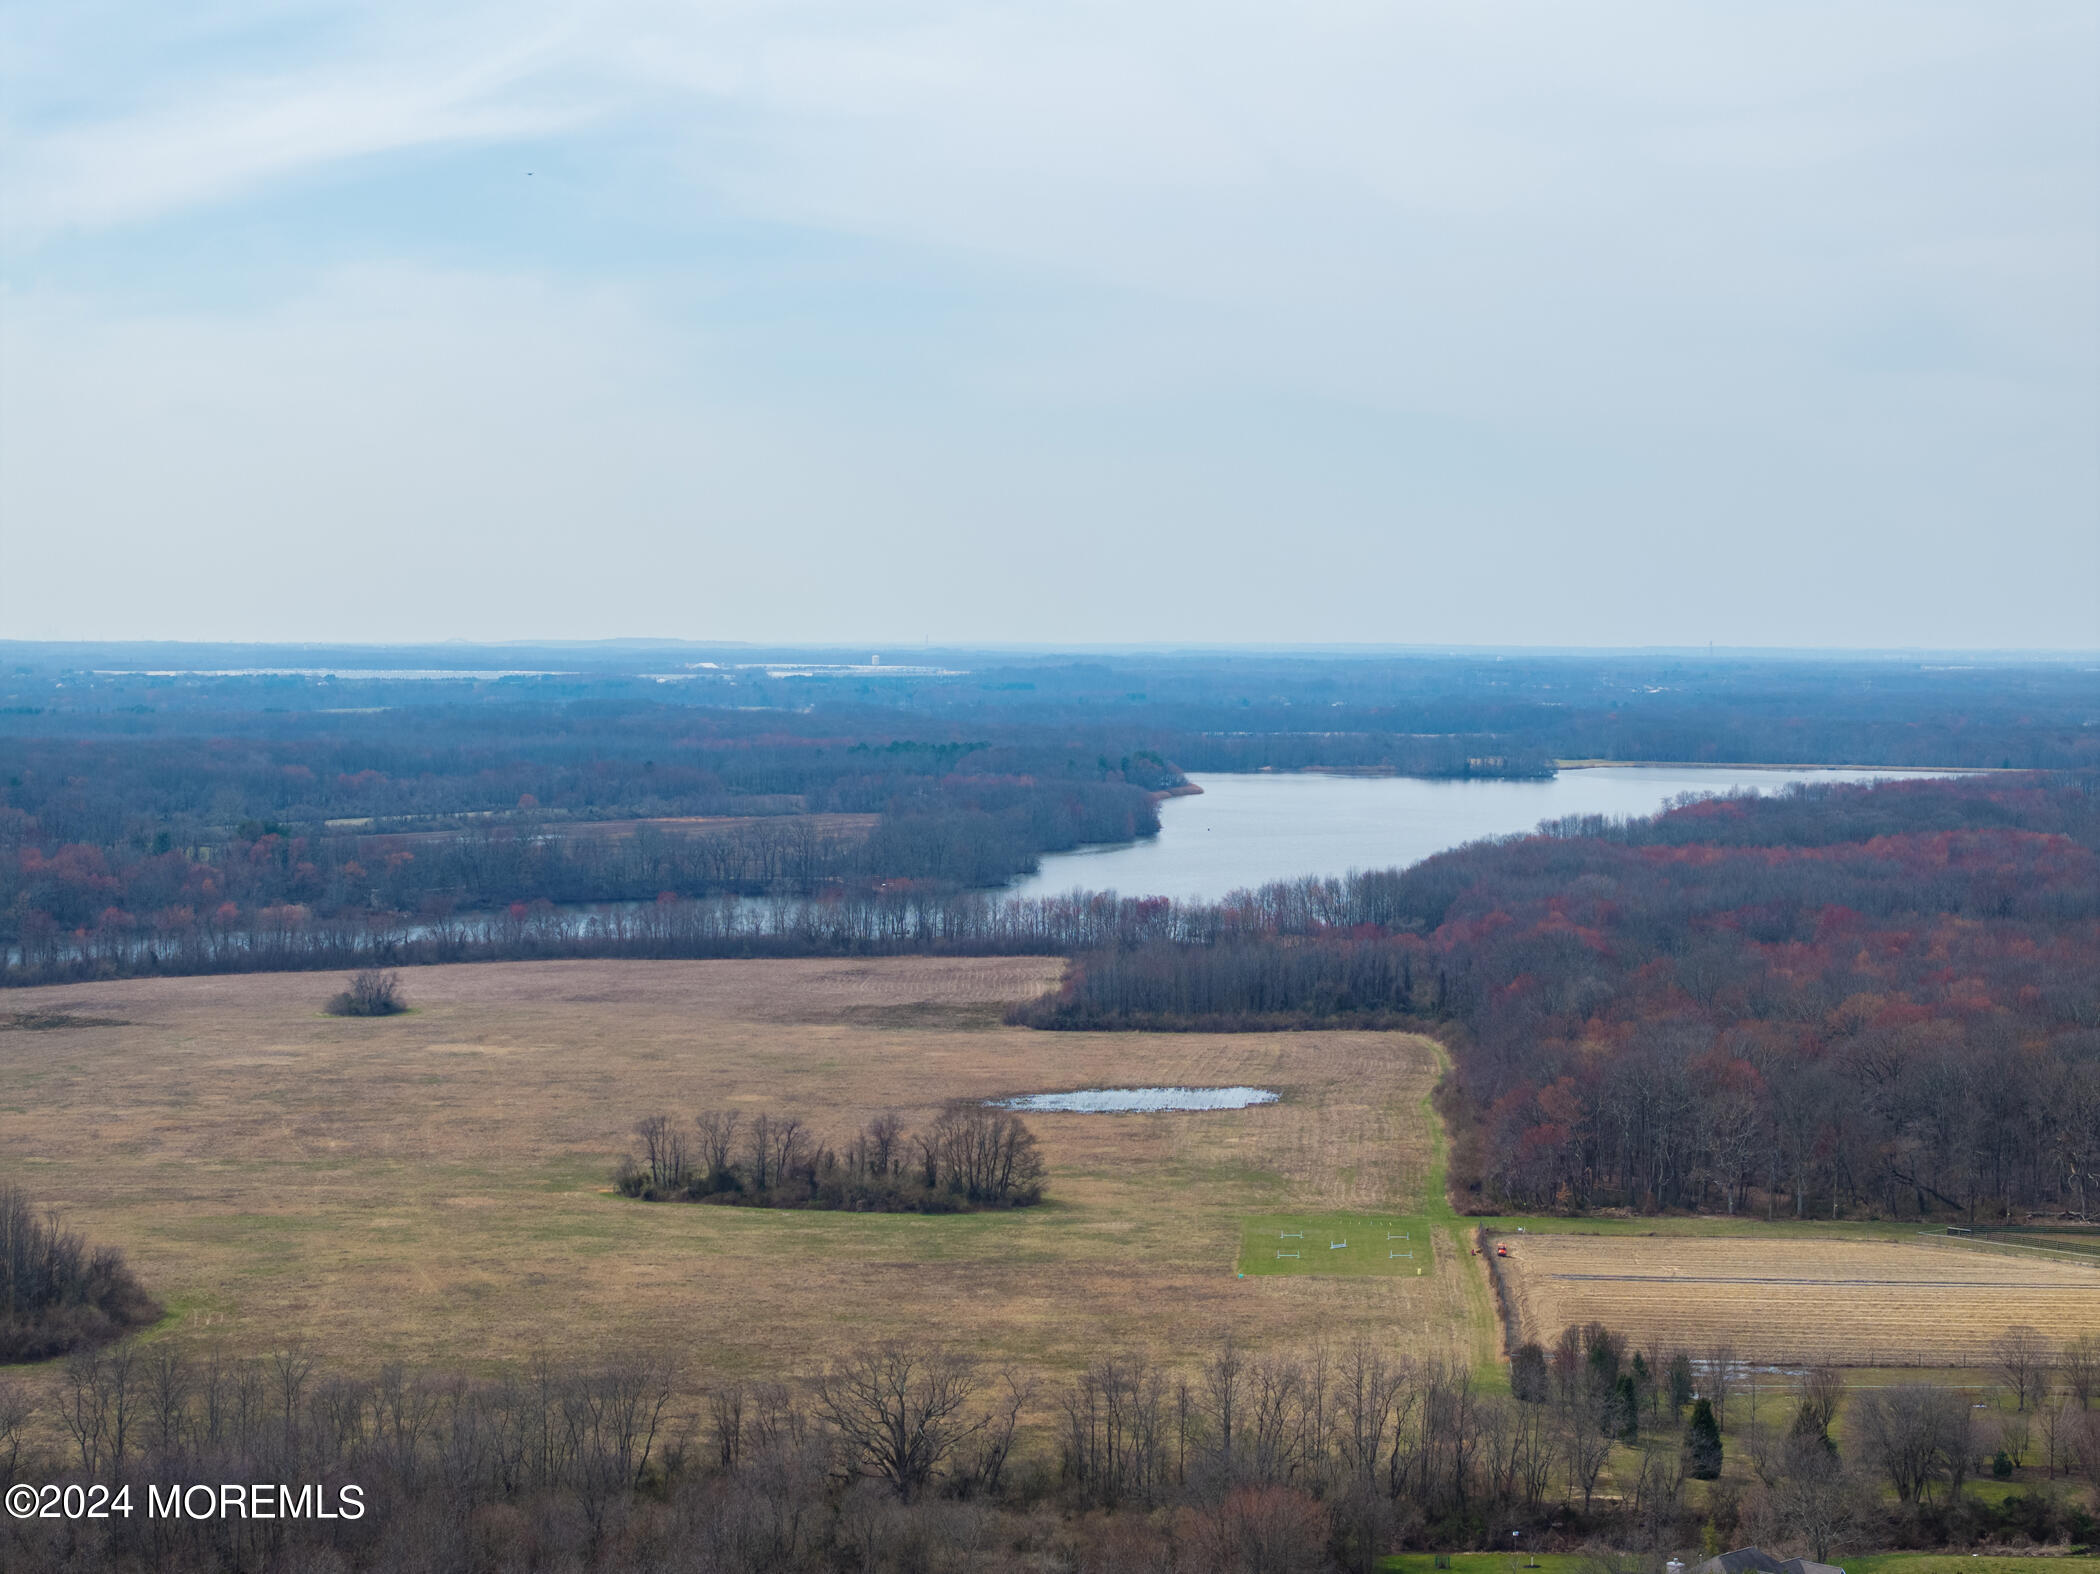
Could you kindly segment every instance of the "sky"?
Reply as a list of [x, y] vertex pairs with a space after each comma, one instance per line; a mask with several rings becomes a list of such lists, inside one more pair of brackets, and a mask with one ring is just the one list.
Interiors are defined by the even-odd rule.
[[1692, 3], [1274, 0], [590, 0], [199, 0], [0, 3], [0, 638], [347, 640], [659, 637], [818, 642], [2100, 647], [2100, 12], [2088, 0]]

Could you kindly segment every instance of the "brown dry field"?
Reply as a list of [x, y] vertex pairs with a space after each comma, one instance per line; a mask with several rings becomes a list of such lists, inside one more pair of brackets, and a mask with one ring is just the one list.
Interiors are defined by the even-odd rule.
[[[692, 1377], [812, 1373], [845, 1344], [933, 1333], [1054, 1378], [1115, 1345], [1184, 1353], [1226, 1327], [1256, 1347], [1305, 1347], [1364, 1335], [1426, 1353], [1464, 1346], [1471, 1267], [1445, 1244], [1423, 1279], [1234, 1278], [1240, 1216], [1254, 1211], [1398, 1208], [1420, 1200], [1434, 1146], [1424, 1104], [1438, 1067], [1432, 1045], [1398, 1034], [1049, 1034], [1001, 1025], [1001, 1008], [1054, 982], [1058, 959], [899, 959], [871, 961], [541, 962], [405, 970], [405, 1017], [335, 1020], [318, 1009], [341, 980], [316, 973], [141, 981], [16, 992], [9, 1010], [123, 1019], [127, 1025], [0, 1032], [0, 1179], [21, 1183], [95, 1241], [118, 1244], [176, 1315], [169, 1328], [264, 1350], [295, 1334], [353, 1368], [395, 1358], [469, 1368], [542, 1348], [593, 1355], [632, 1345], [676, 1352]], [[715, 1107], [796, 1111], [833, 1141], [885, 1108], [922, 1120], [945, 1099], [1105, 1084], [1246, 1082], [1281, 1088], [1282, 1103], [1232, 1113], [1029, 1116], [1049, 1162], [1050, 1201], [1035, 1209], [939, 1219], [633, 1203], [610, 1193], [607, 1174], [639, 1115]]]
[[1645, 1342], [1652, 1337], [1695, 1350], [1726, 1341], [1746, 1360], [1779, 1362], [1820, 1361], [1868, 1367], [1988, 1365], [1990, 1344], [2012, 1323], [2029, 1323], [2056, 1339], [2100, 1331], [2100, 1268], [2062, 1259], [2034, 1260], [1963, 1248], [1846, 1240], [1593, 1236], [1568, 1234], [1510, 1238], [1511, 1259], [1499, 1265], [1528, 1337], [1548, 1344], [1566, 1326], [1595, 1320]]

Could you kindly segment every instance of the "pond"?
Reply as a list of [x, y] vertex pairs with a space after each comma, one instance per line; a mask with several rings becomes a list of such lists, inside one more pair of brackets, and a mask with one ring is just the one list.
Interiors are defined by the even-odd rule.
[[1192, 776], [1201, 793], [1162, 801], [1160, 835], [1148, 840], [1045, 856], [1040, 871], [1010, 887], [1024, 897], [1060, 895], [1078, 888], [1116, 891], [1124, 895], [1219, 899], [1233, 890], [1307, 875], [1340, 876], [1352, 870], [1401, 866], [1482, 837], [1531, 831], [1541, 821], [1575, 814], [1648, 815], [1682, 793], [1775, 792], [1788, 783], [1866, 781], [1901, 775], [1946, 773], [1847, 769], [1623, 766], [1567, 769], [1547, 781], [1469, 781], [1290, 773]]
[[1033, 1112], [1115, 1113], [1120, 1112], [1168, 1112], [1230, 1110], [1277, 1102], [1280, 1095], [1272, 1090], [1248, 1086], [1200, 1088], [1176, 1087], [1097, 1088], [1016, 1096], [991, 1102], [997, 1107]]

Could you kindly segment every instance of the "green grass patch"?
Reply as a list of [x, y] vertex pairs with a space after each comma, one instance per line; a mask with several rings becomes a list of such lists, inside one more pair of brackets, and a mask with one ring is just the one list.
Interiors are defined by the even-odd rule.
[[[2016, 1556], [1916, 1553], [1880, 1553], [1839, 1556], [1833, 1560], [1849, 1574], [2037, 1574], [2041, 1565], [2072, 1560]], [[1591, 1574], [1603, 1565], [1600, 1559], [1582, 1554], [1524, 1554], [1515, 1560], [1507, 1553], [1458, 1552], [1447, 1555], [1450, 1574], [1549, 1574]], [[1407, 1553], [1387, 1556], [1377, 1565], [1383, 1574], [1436, 1574], [1437, 1553]], [[2080, 1568], [2091, 1568], [2098, 1559], [2080, 1558], [2075, 1561]]]
[[[1543, 1574], [1584, 1574], [1598, 1565], [1595, 1558], [1581, 1554], [1534, 1554], [1526, 1552], [1517, 1557], [1505, 1552], [1457, 1552], [1445, 1555], [1451, 1574], [1529, 1574], [1535, 1570]], [[1385, 1558], [1377, 1565], [1384, 1574], [1434, 1574], [1439, 1554], [1425, 1553], [1394, 1554]]]
[[1412, 1276], [1435, 1267], [1428, 1225], [1421, 1217], [1398, 1214], [1260, 1214], [1243, 1219], [1238, 1271], [1244, 1276], [1298, 1275], [1345, 1276]]
[[[2004, 1556], [1934, 1553], [1902, 1553], [1898, 1552], [1842, 1556], [1834, 1560], [1849, 1574], [2033, 1574], [2044, 1564], [2071, 1560], [2016, 1556]], [[2080, 1568], [2091, 1568], [2096, 1560], [2084, 1557], [2075, 1560]]]

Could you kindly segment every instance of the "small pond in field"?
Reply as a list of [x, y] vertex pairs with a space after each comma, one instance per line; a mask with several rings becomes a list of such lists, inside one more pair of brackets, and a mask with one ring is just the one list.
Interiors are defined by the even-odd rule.
[[1276, 1102], [1281, 1095], [1272, 1090], [1248, 1086], [1196, 1088], [1177, 1087], [1100, 1088], [1018, 1096], [992, 1101], [999, 1107], [1024, 1111], [1101, 1113], [1229, 1110]]

